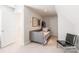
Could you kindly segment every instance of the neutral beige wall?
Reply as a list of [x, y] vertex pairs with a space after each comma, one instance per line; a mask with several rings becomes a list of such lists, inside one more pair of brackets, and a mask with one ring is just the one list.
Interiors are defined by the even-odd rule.
[[24, 6], [21, 6], [17, 5], [15, 10], [16, 16], [16, 24], [17, 22], [16, 27], [17, 32], [16, 35], [16, 41], [17, 45], [22, 46], [24, 45]]
[[32, 17], [36, 17], [42, 20], [42, 17], [27, 7], [25, 5], [24, 10], [24, 40], [25, 44], [29, 43], [29, 31], [39, 29], [41, 28], [41, 26], [37, 27], [32, 27]]
[[46, 26], [51, 30], [51, 35], [58, 36], [58, 20], [57, 16], [54, 16], [50, 17], [45, 17], [42, 19], [46, 22]]
[[16, 13], [16, 24], [17, 22], [16, 26], [17, 30], [16, 37], [16, 41], [17, 45], [21, 46], [24, 45], [24, 34], [23, 36], [24, 33], [21, 26], [22, 26], [21, 19], [22, 14], [20, 13]]

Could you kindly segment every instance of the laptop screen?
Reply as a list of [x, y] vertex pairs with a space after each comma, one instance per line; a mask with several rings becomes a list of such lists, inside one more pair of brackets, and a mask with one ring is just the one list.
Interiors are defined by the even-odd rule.
[[66, 43], [67, 42], [73, 45], [74, 45], [74, 40], [75, 42], [76, 35], [71, 34], [67, 33], [66, 39]]

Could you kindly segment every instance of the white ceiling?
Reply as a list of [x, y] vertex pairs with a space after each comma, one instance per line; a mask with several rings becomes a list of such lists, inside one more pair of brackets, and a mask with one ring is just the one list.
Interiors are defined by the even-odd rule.
[[52, 16], [56, 15], [56, 13], [55, 6], [53, 5], [29, 5], [31, 6], [26, 6], [30, 8], [37, 13], [44, 17], [47, 16]]

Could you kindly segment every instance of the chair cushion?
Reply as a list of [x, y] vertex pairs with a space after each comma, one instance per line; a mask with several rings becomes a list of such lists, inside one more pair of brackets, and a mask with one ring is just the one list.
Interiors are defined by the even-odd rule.
[[58, 40], [56, 41], [64, 47], [66, 47], [75, 46], [65, 41], [62, 41]]

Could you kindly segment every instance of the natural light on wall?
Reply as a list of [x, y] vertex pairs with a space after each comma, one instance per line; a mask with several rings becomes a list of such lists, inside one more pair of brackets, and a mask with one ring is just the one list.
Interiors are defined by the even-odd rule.
[[1, 16], [2, 13], [0, 9], [0, 36], [1, 34], [1, 20], [2, 14]]

